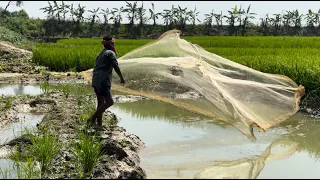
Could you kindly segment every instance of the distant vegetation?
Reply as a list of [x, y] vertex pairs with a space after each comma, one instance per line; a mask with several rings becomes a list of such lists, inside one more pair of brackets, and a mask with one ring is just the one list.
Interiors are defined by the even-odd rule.
[[[182, 31], [184, 35], [197, 36], [225, 35], [242, 36], [318, 36], [320, 27], [320, 10], [316, 12], [309, 11], [303, 14], [297, 10], [287, 11], [282, 14], [268, 14], [263, 18], [259, 18], [260, 24], [255, 26], [251, 21], [257, 18], [255, 13], [250, 11], [250, 7], [241, 7], [236, 6], [228, 10], [228, 14], [223, 14], [214, 10], [205, 13], [205, 19], [198, 19], [199, 15], [199, 10], [195, 5], [194, 9], [189, 9], [179, 6], [177, 7], [173, 6], [160, 12], [156, 12], [153, 2], [151, 9], [145, 9], [143, 3], [133, 2], [125, 2], [125, 5], [121, 7], [115, 7], [88, 9], [80, 4], [66, 3], [63, 1], [48, 1], [48, 6], [39, 9], [48, 16], [46, 19], [39, 19], [29, 18], [28, 14], [23, 10], [11, 12], [7, 10], [11, 5], [23, 6], [23, 1], [11, 1], [6, 8], [0, 8], [1, 21], [0, 25], [5, 27], [31, 39], [35, 39], [53, 37], [65, 38], [70, 37], [100, 37], [106, 34], [111, 34], [121, 38], [153, 38], [157, 37], [165, 31], [176, 28]], [[126, 24], [122, 23], [126, 17], [129, 22]], [[83, 16], [86, 11], [90, 13], [88, 17]], [[305, 20], [307, 24], [301, 24]]]

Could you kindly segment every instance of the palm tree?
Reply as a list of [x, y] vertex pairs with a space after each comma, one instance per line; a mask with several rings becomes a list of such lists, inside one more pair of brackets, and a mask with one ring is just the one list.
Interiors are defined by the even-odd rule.
[[255, 13], [250, 13], [250, 9], [251, 5], [249, 5], [249, 8], [248, 6], [247, 11], [242, 11], [245, 16], [244, 20], [243, 20], [242, 35], [243, 37], [246, 32], [246, 26], [248, 25], [249, 19], [255, 19], [254, 15], [258, 15]]
[[85, 7], [87, 6], [80, 6], [80, 4], [78, 4], [78, 8], [76, 9], [75, 13], [77, 20], [77, 22], [83, 22], [84, 18], [85, 19], [83, 15], [85, 12]]
[[242, 10], [242, 5], [240, 5], [240, 7], [235, 14], [236, 14], [237, 18], [236, 16], [236, 21], [239, 22], [239, 27], [243, 26], [242, 25], [242, 14], [243, 16], [245, 12], [243, 8]]
[[78, 8], [74, 11], [74, 13], [77, 19], [76, 23], [76, 27], [74, 33], [74, 34], [79, 35], [79, 34], [81, 31], [81, 24], [84, 20], [84, 18], [83, 14], [85, 13], [85, 7], [87, 6], [80, 6], [80, 4], [78, 4]]
[[199, 13], [198, 11], [197, 13], [196, 7], [196, 5], [194, 10], [189, 10], [191, 11], [187, 12], [187, 16], [189, 16], [192, 23], [192, 30], [194, 34], [196, 23], [196, 21], [201, 22], [197, 17]]
[[38, 9], [41, 10], [43, 10], [44, 13], [47, 13], [47, 19], [51, 18], [51, 16], [52, 18], [54, 14], [53, 7], [50, 3], [50, 1], [48, 1], [48, 6], [43, 8]]
[[108, 17], [110, 13], [111, 15], [111, 13], [107, 7], [104, 11], [104, 9], [101, 9], [102, 12], [98, 14], [102, 14], [104, 18], [104, 22], [102, 26], [101, 25], [101, 29], [100, 36], [101, 34], [102, 33], [109, 33], [108, 30], [109, 32], [109, 27], [108, 22], [109, 18]]
[[179, 24], [181, 31], [184, 31], [185, 27], [187, 21], [189, 21], [189, 17], [187, 13], [187, 8], [181, 8], [178, 4], [178, 8], [175, 11], [175, 13], [176, 11], [175, 16]]
[[90, 28], [89, 37], [92, 37], [94, 33], [93, 30], [94, 32], [94, 27], [96, 20], [96, 18], [100, 19], [101, 18], [97, 15], [99, 10], [100, 10], [100, 6], [99, 8], [91, 10], [88, 10], [88, 12], [93, 13], [89, 16], [88, 20], [91, 21], [89, 26]]
[[169, 29], [171, 29], [176, 22], [177, 20], [175, 19], [177, 12], [177, 8], [173, 7], [175, 6], [173, 4], [171, 9], [164, 9], [165, 13], [165, 14], [167, 17], [169, 21]]
[[320, 28], [320, 8], [317, 13], [314, 13], [314, 23], [317, 24], [318, 24], [318, 28]]
[[127, 8], [123, 9], [123, 12], [127, 12], [128, 13], [127, 16], [128, 20], [129, 18], [130, 24], [132, 27], [134, 24], [134, 20], [136, 16], [137, 8], [138, 10], [137, 6], [137, 2], [136, 1], [132, 3], [130, 3], [126, 1], [124, 2], [128, 3], [126, 5]]
[[267, 15], [263, 18], [260, 18], [261, 22], [261, 24], [262, 32], [264, 36], [268, 35], [268, 32], [269, 22], [271, 22], [271, 19], [269, 18], [269, 14], [265, 14]]
[[70, 5], [65, 5], [64, 1], [63, 0], [61, 6], [60, 4], [59, 12], [63, 14], [63, 21], [67, 20], [66, 19], [66, 15], [69, 11], [68, 12], [69, 6]]
[[307, 27], [314, 27], [314, 14], [310, 8], [308, 11], [308, 14], [306, 14], [305, 20], [307, 20]]
[[214, 17], [216, 21], [216, 23], [219, 29], [221, 29], [223, 24], [223, 19], [224, 17], [221, 10], [220, 14], [213, 14]]
[[228, 10], [228, 12], [230, 16], [225, 16], [223, 17], [228, 19], [226, 21], [229, 25], [229, 35], [233, 35], [235, 31], [235, 21], [237, 17], [238, 11], [237, 4], [235, 7], [230, 10]]
[[73, 24], [75, 21], [74, 17], [75, 15], [75, 11], [73, 7], [73, 4], [72, 4], [68, 7], [71, 17]]
[[148, 19], [149, 18], [145, 17], [145, 15], [146, 9], [144, 9], [143, 4], [143, 3], [142, 1], [141, 7], [137, 8], [136, 19], [137, 20], [139, 21], [139, 26], [137, 34], [139, 34], [141, 37], [142, 33], [143, 25], [147, 23]]
[[113, 31], [115, 34], [119, 34], [118, 33], [120, 27], [120, 24], [122, 20], [122, 18], [121, 13], [124, 12], [124, 8], [122, 7], [118, 8], [113, 8], [111, 12], [112, 16], [109, 20], [113, 20], [114, 24], [113, 27]]
[[61, 13], [59, 5], [58, 6], [57, 1], [53, 1], [54, 3], [53, 13], [54, 12], [56, 12], [55, 16], [58, 18], [58, 22], [60, 22], [60, 11]]
[[160, 13], [155, 13], [154, 7], [154, 3], [150, 3], [152, 4], [152, 9], [149, 9], [150, 15], [151, 13], [149, 20], [152, 19], [153, 21], [153, 26], [157, 25], [156, 24], [156, 19], [160, 18], [158, 16], [162, 14]]
[[9, 7], [11, 3], [15, 2], [15, 4], [17, 7], [21, 7], [23, 5], [23, 1], [9, 1], [4, 10], [2, 11], [0, 13], [2, 12], [2, 17], [4, 18], [5, 17], [7, 12], [7, 8]]
[[270, 22], [272, 25], [274, 29], [273, 34], [275, 35], [279, 35], [279, 31], [281, 26], [282, 17], [281, 14], [272, 14], [276, 17], [272, 18], [270, 18]]
[[303, 15], [304, 14], [299, 14], [298, 10], [294, 11], [293, 12], [293, 19], [295, 27], [300, 28], [301, 27], [301, 23]]
[[163, 21], [164, 19], [164, 24], [166, 25], [166, 29], [168, 29], [168, 27], [170, 20], [170, 11], [168, 10], [164, 10], [163, 14], [162, 12], [161, 14]]
[[12, 2], [13, 2], [17, 3], [15, 4], [17, 7], [21, 7], [23, 5], [23, 1], [13, 1], [9, 1], [4, 10], [4, 12], [5, 12]]
[[209, 35], [211, 34], [211, 30], [213, 23], [214, 14], [214, 10], [212, 10], [212, 12], [208, 14], [205, 14], [205, 17], [204, 22], [206, 29], [206, 34]]
[[286, 11], [286, 14], [283, 14], [282, 17], [282, 21], [285, 29], [288, 30], [289, 30], [289, 28], [291, 24], [293, 15], [291, 11]]

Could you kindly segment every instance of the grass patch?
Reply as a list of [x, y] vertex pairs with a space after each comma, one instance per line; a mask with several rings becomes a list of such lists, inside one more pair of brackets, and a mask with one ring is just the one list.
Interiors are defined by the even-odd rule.
[[82, 178], [89, 177], [92, 172], [93, 169], [102, 155], [101, 151], [102, 149], [102, 145], [101, 145], [99, 137], [96, 135], [91, 136], [86, 133], [82, 131], [78, 131], [78, 134], [79, 142], [73, 142], [72, 145], [73, 149], [73, 153], [75, 157], [75, 162], [79, 177], [77, 178]]
[[36, 161], [40, 163], [41, 178], [42, 177], [47, 173], [47, 171], [49, 166], [52, 165], [52, 161], [55, 156], [59, 153], [60, 147], [61, 147], [56, 134], [54, 133], [49, 133], [48, 129], [43, 129], [41, 134], [32, 133], [28, 133], [31, 138], [32, 146], [31, 144], [28, 148], [31, 154], [31, 157]]

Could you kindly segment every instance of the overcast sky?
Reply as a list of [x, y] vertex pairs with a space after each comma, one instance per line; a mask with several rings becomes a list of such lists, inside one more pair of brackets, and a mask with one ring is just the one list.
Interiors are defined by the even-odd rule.
[[[170, 9], [172, 5], [186, 7], [189, 9], [194, 9], [195, 5], [200, 13], [198, 18], [203, 22], [204, 18], [204, 14], [209, 13], [213, 10], [217, 13], [223, 12], [223, 14], [227, 15], [227, 10], [229, 10], [236, 5], [246, 8], [251, 4], [251, 12], [257, 13], [256, 20], [252, 22], [256, 23], [260, 18], [265, 16], [268, 12], [271, 15], [277, 13], [281, 13], [286, 10], [293, 10], [298, 9], [300, 13], [304, 14], [308, 12], [308, 9], [310, 9], [314, 12], [318, 12], [320, 8], [320, 1], [144, 1], [144, 7], [147, 9], [151, 8], [151, 2], [153, 2], [155, 6], [155, 11], [158, 12], [162, 11], [164, 9]], [[15, 7], [15, 4], [11, 5], [8, 9], [10, 11], [18, 10], [22, 8], [29, 14], [30, 17], [45, 18], [47, 15], [40, 10], [39, 9], [48, 5], [47, 1], [24, 1], [21, 8]], [[118, 8], [126, 5], [125, 1], [65, 1], [66, 4], [74, 4], [75, 7], [79, 2], [82, 6], [86, 6], [86, 10], [90, 10], [95, 9], [99, 7], [103, 9], [109, 8], [110, 9], [114, 8]], [[3, 9], [7, 5], [8, 1], [0, 1], [0, 5]], [[124, 22], [128, 22], [128, 21], [124, 13], [123, 18]], [[86, 12], [84, 16], [86, 16], [90, 13]], [[142, 1], [138, 1], [139, 6]], [[149, 15], [149, 11], [147, 11], [147, 15]], [[60, 5], [61, 3], [59, 0], [58, 2]], [[159, 21], [164, 22], [160, 19]]]

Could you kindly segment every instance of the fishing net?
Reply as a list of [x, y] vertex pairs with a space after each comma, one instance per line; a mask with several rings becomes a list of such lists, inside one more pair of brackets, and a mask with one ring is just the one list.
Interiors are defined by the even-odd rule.
[[299, 148], [298, 144], [294, 142], [290, 141], [278, 141], [271, 143], [261, 155], [257, 155], [252, 157], [235, 160], [225, 161], [219, 161], [215, 163], [212, 167], [206, 168], [197, 175], [195, 179], [208, 179], [206, 178], [213, 179], [257, 179], [263, 169], [265, 165], [272, 161], [276, 160], [280, 160], [288, 158], [294, 154]]
[[[172, 30], [165, 33], [157, 40], [134, 50], [130, 52], [118, 59], [120, 66], [127, 84], [124, 86], [113, 85], [112, 90], [143, 96], [169, 103], [196, 113], [208, 116], [217, 120], [222, 120], [229, 123], [237, 128], [250, 139], [255, 140], [253, 132], [253, 126], [257, 127], [261, 132], [287, 119], [298, 111], [299, 102], [304, 93], [304, 87], [298, 85], [286, 76], [262, 73], [209, 52], [197, 45], [180, 38], [180, 31], [176, 30]], [[92, 76], [92, 69], [82, 72], [82, 74], [90, 83]], [[113, 82], [117, 82], [117, 74], [113, 73], [114, 78]], [[193, 93], [193, 98], [184, 98], [189, 96]], [[196, 101], [194, 97], [198, 98]]]

